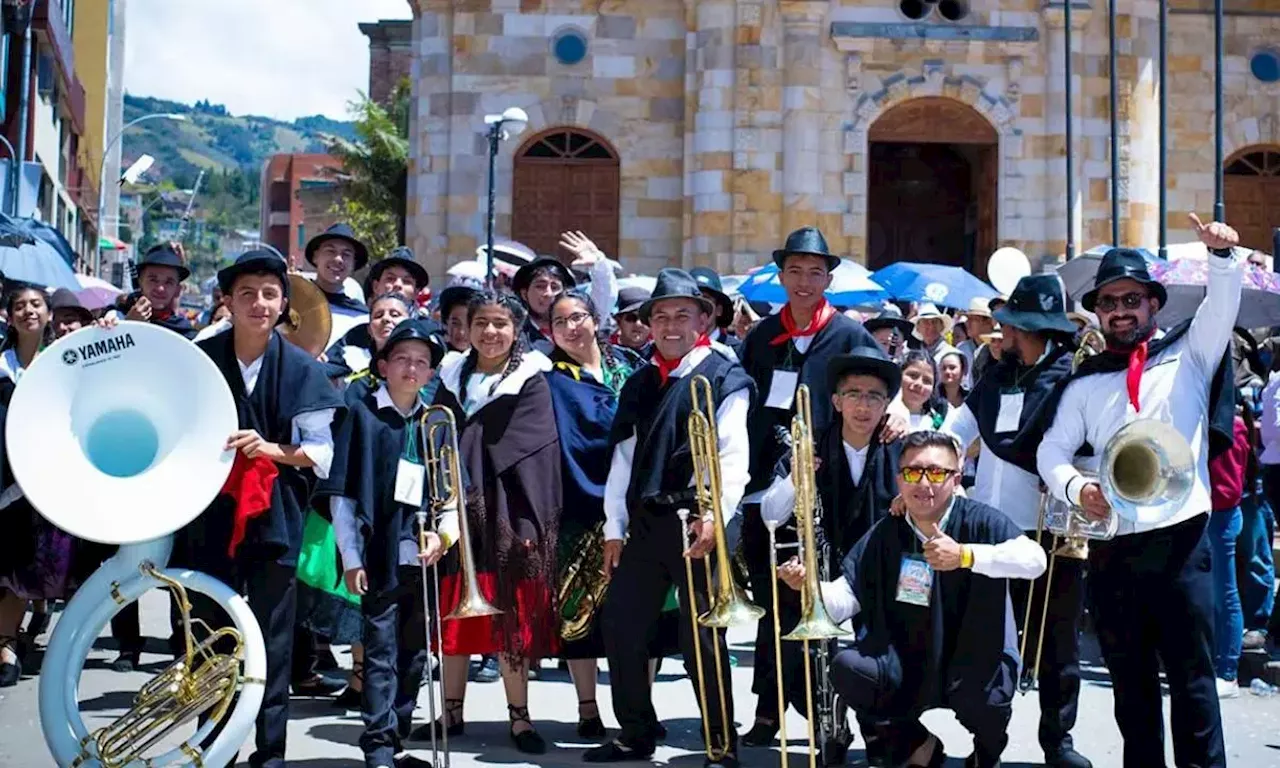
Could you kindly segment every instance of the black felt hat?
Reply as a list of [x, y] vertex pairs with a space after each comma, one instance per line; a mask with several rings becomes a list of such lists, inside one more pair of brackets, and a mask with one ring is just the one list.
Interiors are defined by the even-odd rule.
[[446, 324], [450, 314], [455, 306], [468, 304], [473, 296], [480, 294], [480, 290], [467, 285], [457, 285], [444, 288], [439, 297], [439, 304], [441, 321]]
[[1104, 254], [1095, 277], [1093, 289], [1083, 295], [1080, 302], [1087, 311], [1094, 311], [1098, 291], [1106, 285], [1124, 279], [1131, 279], [1147, 287], [1151, 296], [1158, 299], [1162, 308], [1167, 304], [1167, 292], [1164, 286], [1157, 281], [1152, 279], [1148, 270], [1146, 260], [1138, 250], [1127, 248], [1112, 248]]
[[64, 288], [58, 288], [51, 296], [49, 304], [50, 315], [61, 309], [74, 310], [79, 316], [82, 324], [88, 325], [94, 322], [94, 314], [82, 305], [78, 297], [71, 290]]
[[724, 291], [720, 275], [712, 268], [700, 266], [692, 269], [689, 272], [704, 294], [718, 305], [720, 314], [717, 318], [717, 325], [721, 327], [727, 327], [733, 320], [733, 303]]
[[417, 291], [427, 287], [430, 281], [428, 273], [421, 265], [416, 262], [413, 251], [407, 247], [401, 246], [396, 248], [385, 258], [377, 262], [371, 267], [365, 282], [365, 292], [371, 301], [374, 297], [369, 294], [373, 284], [377, 282], [385, 270], [393, 266], [399, 266], [407, 271], [415, 282]]
[[780, 269], [783, 269], [786, 255], [809, 255], [820, 256], [826, 259], [828, 272], [833, 270], [840, 264], [840, 258], [830, 252], [827, 241], [818, 228], [810, 226], [806, 226], [792, 232], [787, 238], [782, 248], [773, 252], [773, 260]]
[[305, 250], [305, 255], [307, 262], [315, 266], [314, 255], [315, 251], [325, 242], [336, 239], [343, 240], [351, 244], [355, 251], [355, 270], [361, 269], [368, 263], [369, 259], [367, 247], [358, 239], [352, 227], [345, 223], [336, 223], [321, 233], [312, 238], [307, 244]]
[[640, 286], [630, 286], [619, 289], [614, 316], [637, 311], [651, 295], [649, 291]]
[[889, 399], [896, 397], [901, 385], [901, 368], [879, 347], [858, 346], [852, 349], [849, 353], [837, 355], [831, 358], [827, 365], [828, 387], [834, 393], [841, 378], [851, 374], [870, 375], [882, 380], [886, 384]]
[[992, 316], [997, 322], [1030, 332], [1044, 332], [1049, 331], [1073, 334], [1077, 331], [1075, 324], [1066, 316], [1066, 293], [1060, 278], [1055, 274], [1036, 274], [1020, 278], [1006, 303], [994, 312]]
[[900, 309], [896, 305], [888, 304], [876, 317], [864, 321], [863, 326], [869, 333], [884, 328], [894, 328], [905, 338], [910, 338], [914, 330], [914, 324], [903, 317]]
[[419, 341], [427, 344], [430, 350], [432, 365], [433, 369], [438, 367], [446, 352], [445, 347], [430, 325], [421, 320], [411, 319], [402, 322], [393, 329], [378, 354], [379, 359], [387, 359], [395, 347], [401, 343], [409, 341]]
[[185, 265], [182, 258], [172, 246], [167, 244], [162, 244], [151, 247], [144, 255], [137, 265], [140, 273], [146, 266], [161, 266], [177, 269], [179, 282], [186, 280], [190, 276], [190, 271]]
[[690, 274], [682, 269], [664, 268], [658, 274], [655, 287], [651, 295], [638, 309], [641, 319], [648, 323], [653, 306], [659, 301], [678, 298], [687, 298], [696, 300], [708, 314], [714, 313], [714, 303], [702, 293], [700, 286]]
[[520, 267], [512, 279], [512, 289], [518, 298], [521, 293], [528, 288], [532, 281], [534, 272], [541, 268], [551, 268], [556, 272], [565, 291], [576, 286], [576, 280], [570, 270], [555, 258], [542, 256]]
[[283, 295], [287, 299], [289, 295], [289, 285], [287, 264], [279, 253], [273, 249], [261, 248], [247, 251], [239, 255], [234, 262], [217, 273], [218, 286], [224, 295], [229, 295], [236, 277], [245, 273], [270, 272], [278, 275], [283, 287]]

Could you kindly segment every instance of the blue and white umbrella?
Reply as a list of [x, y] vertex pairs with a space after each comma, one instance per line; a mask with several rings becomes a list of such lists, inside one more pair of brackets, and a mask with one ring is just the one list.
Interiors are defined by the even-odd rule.
[[973, 299], [993, 298], [999, 295], [994, 288], [962, 268], [929, 263], [897, 262], [872, 273], [871, 278], [883, 286], [891, 298], [902, 301], [925, 302], [966, 311]]
[[75, 273], [55, 248], [46, 242], [23, 233], [11, 232], [0, 236], [0, 269], [7, 283], [18, 281], [51, 289], [66, 288], [74, 292], [82, 289]]
[[[848, 307], [879, 303], [889, 297], [881, 284], [872, 279], [866, 268], [851, 260], [843, 259], [832, 274], [832, 283], [824, 294], [828, 302], [837, 306]], [[786, 292], [780, 282], [778, 266], [774, 263], [770, 263], [751, 275], [738, 286], [737, 292], [749, 301], [757, 301], [779, 304], [787, 302]]]

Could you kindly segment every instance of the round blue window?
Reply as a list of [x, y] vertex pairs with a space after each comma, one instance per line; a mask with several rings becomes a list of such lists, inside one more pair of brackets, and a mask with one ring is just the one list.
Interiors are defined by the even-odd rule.
[[585, 36], [575, 31], [568, 31], [558, 35], [554, 41], [553, 50], [556, 59], [562, 64], [568, 66], [576, 65], [585, 59], [588, 45]]
[[1250, 60], [1250, 68], [1253, 76], [1263, 83], [1270, 83], [1280, 81], [1280, 55], [1272, 51], [1265, 50], [1255, 53]]

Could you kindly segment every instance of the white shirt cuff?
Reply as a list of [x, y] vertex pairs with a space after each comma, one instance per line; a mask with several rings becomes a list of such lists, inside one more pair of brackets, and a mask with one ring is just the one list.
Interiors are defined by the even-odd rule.
[[1046, 570], [1046, 558], [1043, 548], [1026, 536], [1019, 536], [996, 545], [986, 544], [967, 544], [973, 554], [972, 572], [992, 578], [1036, 579]]
[[314, 464], [312, 470], [318, 479], [326, 479], [329, 475], [333, 458], [333, 438], [331, 426], [336, 409], [330, 408], [300, 414], [293, 419], [293, 438], [300, 449]]

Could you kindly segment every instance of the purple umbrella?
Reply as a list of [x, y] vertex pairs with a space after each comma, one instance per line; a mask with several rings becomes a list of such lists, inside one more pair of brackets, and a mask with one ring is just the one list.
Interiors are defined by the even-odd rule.
[[[1149, 268], [1152, 276], [1166, 287], [1169, 295], [1169, 302], [1159, 315], [1160, 324], [1169, 325], [1192, 317], [1206, 295], [1209, 266], [1207, 259], [1185, 258], [1175, 261], [1153, 263]], [[1280, 324], [1280, 276], [1252, 264], [1246, 264], [1240, 306], [1235, 325], [1246, 328], [1267, 327]]]

